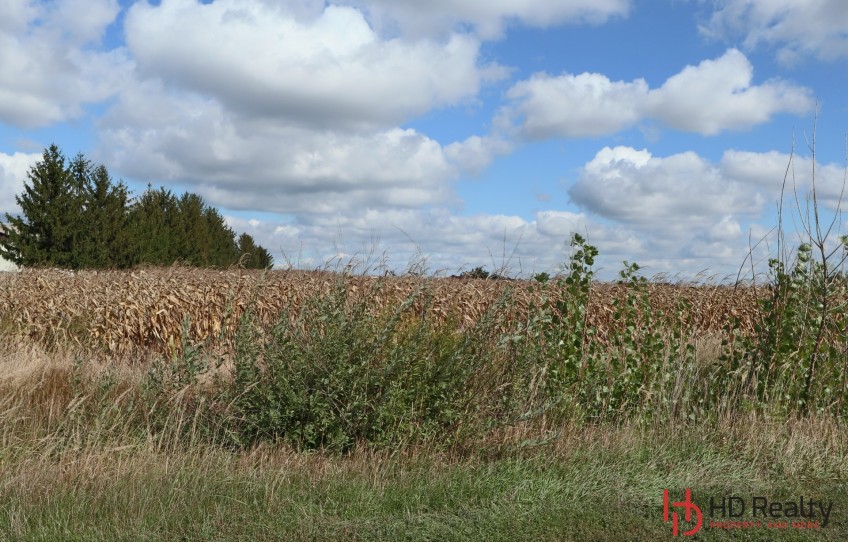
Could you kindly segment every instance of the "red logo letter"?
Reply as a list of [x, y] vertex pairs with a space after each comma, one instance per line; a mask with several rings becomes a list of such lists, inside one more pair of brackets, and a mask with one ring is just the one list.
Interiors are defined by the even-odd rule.
[[[685, 489], [685, 500], [677, 502], [669, 503], [669, 491], [666, 489], [663, 494], [664, 506], [664, 521], [668, 523], [669, 519], [670, 507], [681, 508], [685, 508], [684, 520], [688, 523], [692, 523], [692, 512], [695, 511], [695, 525], [691, 530], [682, 532], [684, 536], [691, 536], [697, 533], [701, 529], [703, 521], [702, 513], [700, 509], [691, 499], [691, 489]], [[671, 512], [671, 515], [673, 536], [679, 536], [679, 517], [677, 512]]]

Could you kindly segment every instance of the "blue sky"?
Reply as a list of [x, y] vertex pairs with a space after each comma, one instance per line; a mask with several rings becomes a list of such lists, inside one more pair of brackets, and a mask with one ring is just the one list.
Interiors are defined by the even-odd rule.
[[223, 211], [233, 229], [250, 233], [273, 253], [277, 263], [316, 267], [330, 261], [369, 258], [400, 271], [421, 257], [428, 271], [453, 273], [481, 265], [514, 273], [553, 272], [566, 257], [570, 233], [580, 232], [601, 249], [601, 277], [614, 277], [622, 260], [637, 261], [651, 274], [736, 273], [751, 240], [765, 238], [776, 222], [775, 206], [795, 138], [798, 193], [808, 191], [812, 166], [808, 145], [818, 105], [816, 177], [825, 209], [834, 210], [845, 174], [848, 71], [848, 4], [841, 0], [431, 0], [216, 0], [212, 1], [4, 0], [0, 39], [0, 211], [16, 213], [14, 198], [44, 147], [55, 141], [69, 157], [81, 151], [140, 193], [147, 184], [196, 192]]

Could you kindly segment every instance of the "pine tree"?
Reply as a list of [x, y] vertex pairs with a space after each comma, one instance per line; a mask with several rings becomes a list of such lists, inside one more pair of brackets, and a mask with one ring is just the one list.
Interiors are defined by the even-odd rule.
[[[178, 198], [166, 189], [153, 190], [151, 186], [130, 205], [128, 188], [121, 182], [114, 184], [105, 166], [95, 166], [80, 153], [69, 164], [57, 146], [52, 144], [44, 153], [42, 159], [31, 168], [23, 194], [15, 198], [22, 211], [22, 216], [7, 215], [7, 238], [0, 240], [0, 256], [18, 265], [30, 267], [97, 268], [125, 268], [140, 264], [155, 265], [171, 265], [178, 262], [196, 266], [226, 267], [237, 263], [242, 252], [232, 230], [217, 209], [207, 205], [199, 194], [187, 193]], [[250, 236], [242, 237], [253, 267], [270, 267], [273, 261], [268, 252], [255, 244]]]
[[238, 244], [238, 252], [241, 258], [245, 260], [240, 260], [246, 268], [253, 269], [270, 269], [273, 265], [273, 258], [265, 248], [255, 244], [254, 239], [248, 233], [244, 233], [239, 237]]
[[208, 267], [227, 267], [237, 262], [239, 254], [234, 232], [216, 209], [207, 205], [201, 196], [193, 193], [187, 193], [178, 198], [164, 188], [157, 190], [149, 189], [131, 206], [131, 229], [136, 248], [137, 263], [156, 265], [171, 265], [175, 263]]
[[[253, 254], [256, 250], [256, 243], [250, 235], [244, 233], [239, 236], [238, 244], [239, 261], [243, 263], [246, 268], [253, 268]], [[240, 258], [246, 258], [243, 260]]]
[[76, 242], [80, 236], [81, 215], [83, 211], [83, 200], [72, 169], [66, 166], [66, 159], [57, 146], [53, 144], [43, 152], [42, 160], [33, 165], [28, 174], [29, 182], [24, 184], [24, 192], [15, 198], [22, 211], [22, 216], [5, 215], [8, 235], [0, 244], [0, 256], [19, 265], [31, 267], [50, 267], [79, 268]]
[[83, 263], [83, 267], [105, 268], [127, 268], [133, 263], [130, 240], [128, 203], [129, 195], [127, 187], [121, 181], [115, 186], [105, 166], [99, 165], [86, 176], [85, 193], [86, 207], [84, 214], [86, 225], [83, 242], [85, 248]]
[[257, 245], [256, 249], [254, 253], [255, 257], [255, 262], [254, 267], [258, 269], [270, 269], [273, 267], [274, 261], [273, 257], [269, 251], [265, 248]]
[[224, 267], [234, 265], [238, 260], [239, 255], [235, 237], [235, 232], [227, 225], [225, 220], [216, 208], [207, 206], [204, 212], [212, 248], [209, 265], [220, 267]]
[[180, 258], [184, 263], [194, 266], [210, 266], [210, 253], [212, 249], [212, 241], [205, 215], [205, 204], [199, 195], [191, 193], [185, 193], [178, 201], [176, 210], [177, 216], [178, 230], [174, 232], [175, 242], [179, 247]]
[[182, 242], [182, 237], [178, 232], [176, 221], [177, 213], [177, 199], [171, 192], [163, 188], [155, 190], [149, 185], [147, 190], [131, 205], [129, 213], [129, 229], [132, 241], [133, 264], [141, 264], [165, 266], [171, 265], [180, 258], [180, 253]]

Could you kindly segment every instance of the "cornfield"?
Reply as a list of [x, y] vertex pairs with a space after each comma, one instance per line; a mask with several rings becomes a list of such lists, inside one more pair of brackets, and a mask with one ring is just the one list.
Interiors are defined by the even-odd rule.
[[[249, 307], [256, 322], [267, 328], [278, 323], [283, 312], [293, 319], [302, 305], [343, 285], [349, 302], [365, 301], [374, 313], [392, 309], [421, 289], [428, 293], [427, 300], [417, 296], [412, 309], [438, 319], [454, 318], [461, 326], [472, 325], [509, 290], [509, 300], [506, 306], [506, 323], [522, 320], [530, 307], [539, 306], [544, 296], [551, 300], [562, 294], [556, 287], [529, 281], [499, 281], [476, 279], [345, 276], [329, 272], [225, 270], [174, 267], [116, 271], [25, 270], [0, 276], [0, 328], [8, 335], [25, 336], [45, 343], [67, 343], [115, 355], [143, 349], [165, 354], [179, 348], [184, 339], [207, 341], [214, 346], [231, 348], [237, 323]], [[721, 285], [689, 285], [649, 284], [650, 307], [660, 309], [667, 315], [680, 319], [694, 333], [722, 332], [732, 320], [744, 331], [752, 331], [757, 314], [757, 299], [763, 291], [748, 287], [735, 288]], [[613, 312], [612, 300], [624, 293], [623, 286], [596, 283], [593, 287], [587, 318], [601, 340], [609, 329]]]

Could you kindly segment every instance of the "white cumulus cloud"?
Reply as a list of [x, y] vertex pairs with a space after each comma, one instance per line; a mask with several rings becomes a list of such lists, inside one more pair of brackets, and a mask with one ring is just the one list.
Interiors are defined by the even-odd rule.
[[649, 91], [647, 83], [642, 79], [631, 82], [612, 82], [605, 75], [585, 73], [577, 75], [566, 74], [555, 78], [540, 72], [528, 80], [517, 83], [507, 92], [507, 97], [518, 102], [517, 113], [523, 117], [522, 130], [529, 137], [537, 139], [561, 136], [568, 137], [600, 136], [620, 131], [636, 123], [644, 114], [642, 110]]
[[114, 21], [119, 11], [117, 0], [58, 0], [48, 3], [29, 2], [22, 0], [11, 0], [9, 5], [4, 4], [0, 26], [0, 122], [27, 128], [39, 127], [80, 117], [86, 104], [98, 103], [115, 95], [121, 90], [133, 65], [123, 50], [101, 51], [97, 47], [107, 26]]
[[331, 5], [312, 18], [300, 19], [274, 3], [255, 0], [221, 0], [207, 5], [191, 0], [165, 0], [158, 6], [138, 2], [128, 12], [125, 25], [128, 45], [146, 77], [160, 77], [172, 84], [216, 98], [232, 112], [316, 126], [395, 125], [434, 108], [456, 104], [475, 96], [484, 81], [502, 76], [505, 72], [496, 66], [478, 66], [479, 40], [467, 35], [453, 34], [443, 40], [384, 38], [376, 33], [361, 11], [353, 7]]
[[773, 116], [780, 113], [800, 114], [811, 110], [813, 103], [810, 90], [779, 80], [770, 80], [760, 84], [753, 84], [753, 68], [746, 56], [736, 49], [730, 49], [720, 58], [685, 67], [681, 72], [672, 76], [659, 88], [651, 89], [644, 80], [638, 79], [630, 82], [613, 81], [601, 74], [563, 74], [555, 77], [544, 73], [534, 74], [530, 79], [516, 83], [506, 94], [514, 102], [500, 115], [519, 123], [523, 136], [532, 139], [559, 137], [579, 137], [607, 135], [630, 128], [644, 120], [657, 120], [672, 128], [707, 135], [713, 135], [725, 130], [745, 129], [768, 121]]
[[708, 21], [700, 26], [701, 32], [710, 37], [731, 41], [741, 38], [746, 48], [768, 47], [777, 48], [778, 58], [788, 63], [794, 63], [802, 57], [810, 55], [829, 60], [835, 60], [848, 57], [848, 4], [843, 0], [722, 0]]
[[[484, 142], [463, 142], [449, 151], [436, 141], [413, 129], [396, 127], [372, 131], [352, 132], [294, 126], [230, 114], [219, 102], [193, 94], [167, 92], [161, 85], [151, 83], [126, 93], [101, 123], [102, 155], [97, 158], [132, 178], [152, 179], [189, 186], [209, 197], [212, 203], [234, 209], [252, 209], [271, 212], [295, 212], [307, 210], [317, 213], [352, 212], [362, 208], [409, 207], [449, 202], [454, 196], [449, 184], [465, 168], [487, 159]], [[483, 157], [454, 156], [460, 148], [478, 149]]]
[[767, 81], [759, 85], [753, 85], [753, 67], [744, 54], [734, 48], [718, 59], [704, 61], [697, 66], [689, 66], [670, 78], [658, 89], [651, 92], [647, 105], [648, 115], [661, 121], [672, 128], [709, 135], [714, 135], [724, 130], [743, 129], [767, 122], [774, 114], [785, 112], [799, 114], [809, 111], [813, 104], [810, 90], [777, 80]]
[[725, 176], [758, 187], [774, 195], [775, 202], [785, 179], [785, 190], [784, 199], [786, 204], [795, 206], [796, 193], [802, 205], [815, 182], [818, 201], [831, 209], [836, 209], [848, 194], [846, 183], [846, 169], [844, 165], [835, 163], [814, 163], [810, 157], [772, 151], [768, 152], [756, 152], [740, 151], [731, 149], [725, 152], [720, 163], [721, 170]]
[[[659, 270], [710, 268], [727, 272], [738, 269], [749, 249], [749, 242], [757, 243], [776, 227], [776, 211], [783, 183], [787, 179], [784, 198], [785, 228], [788, 233], [800, 226], [797, 209], [806, 214], [806, 199], [812, 187], [813, 163], [811, 158], [773, 151], [763, 152], [728, 150], [716, 164], [690, 151], [663, 157], [655, 156], [650, 152], [629, 147], [605, 147], [583, 166], [578, 178], [568, 191], [573, 202], [586, 212], [590, 223], [595, 215], [634, 234], [641, 240], [643, 250], [631, 252], [639, 263], [649, 263]], [[828, 224], [837, 209], [846, 178], [844, 165], [816, 163], [815, 180], [823, 224]], [[767, 250], [764, 244], [758, 251]]]
[[654, 157], [646, 150], [638, 150], [628, 147], [604, 148], [585, 166], [579, 179], [568, 192], [577, 204], [605, 217], [640, 228], [651, 229], [702, 230], [712, 226], [716, 216], [723, 216], [729, 213], [751, 217], [760, 215], [766, 201], [762, 194], [748, 184], [725, 176], [720, 168], [710, 163], [693, 152], [686, 152], [666, 157]]

